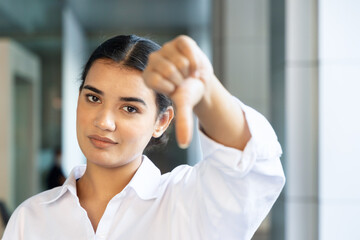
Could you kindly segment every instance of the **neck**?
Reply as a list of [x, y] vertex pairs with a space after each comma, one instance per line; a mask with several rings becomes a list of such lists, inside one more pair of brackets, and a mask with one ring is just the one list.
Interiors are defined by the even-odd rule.
[[88, 198], [109, 201], [117, 194], [123, 190], [130, 181], [134, 175], [141, 164], [141, 157], [125, 165], [118, 167], [112, 168], [108, 168], [101, 166], [88, 162], [85, 173], [77, 182], [77, 194], [80, 200], [90, 199]]

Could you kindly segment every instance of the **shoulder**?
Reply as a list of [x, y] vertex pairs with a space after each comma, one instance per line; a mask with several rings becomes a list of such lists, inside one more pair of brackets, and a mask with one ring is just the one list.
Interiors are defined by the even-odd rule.
[[43, 215], [47, 210], [48, 203], [61, 196], [61, 192], [64, 187], [56, 187], [56, 188], [42, 192], [29, 198], [19, 205], [12, 214], [4, 232], [3, 239], [16, 239], [17, 234], [21, 234], [24, 230], [26, 228], [30, 227], [29, 224], [31, 225], [36, 224], [41, 225], [38, 220], [43, 218], [39, 217]]
[[42, 204], [51, 201], [56, 198], [60, 195], [64, 187], [62, 186], [58, 187], [56, 187], [52, 189], [44, 191], [33, 196], [23, 202], [20, 206], [23, 205], [40, 204]]
[[[188, 193], [188, 194], [193, 191], [196, 185], [197, 179], [197, 169], [192, 166], [186, 165], [185, 164], [176, 167], [170, 172], [163, 174], [161, 177], [159, 188], [163, 190], [165, 195], [166, 194], [179, 193]], [[180, 195], [176, 194], [177, 198], [177, 200], [180, 200]]]
[[12, 215], [16, 215], [11, 217], [13, 218], [17, 215], [21, 215], [32, 212], [37, 211], [43, 206], [59, 197], [61, 194], [63, 187], [58, 187], [51, 189], [37, 194], [33, 196], [26, 200], [17, 207]]
[[177, 182], [184, 178], [185, 177], [190, 173], [193, 171], [193, 167], [189, 165], [185, 164], [175, 167], [172, 171], [161, 175], [161, 180], [162, 183], [173, 182]]

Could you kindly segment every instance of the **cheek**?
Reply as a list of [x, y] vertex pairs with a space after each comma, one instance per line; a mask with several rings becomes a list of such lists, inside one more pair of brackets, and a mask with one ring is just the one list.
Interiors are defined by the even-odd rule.
[[81, 103], [79, 103], [76, 112], [76, 125], [77, 131], [78, 133], [82, 131], [82, 129], [83, 129], [90, 124], [91, 124], [91, 112], [85, 109], [84, 106], [83, 107]]
[[150, 139], [152, 135], [154, 126], [149, 123], [149, 121], [136, 121], [132, 122], [132, 121], [127, 122], [123, 121], [121, 123], [121, 121], [117, 123], [118, 129], [118, 133], [120, 138], [125, 141], [133, 142], [142, 143], [141, 145], [146, 144]]
[[84, 119], [83, 114], [84, 116], [82, 109], [80, 105], [78, 105], [76, 112], [76, 120], [77, 126], [78, 128], [82, 126], [82, 124], [80, 124], [84, 121], [83, 117]]

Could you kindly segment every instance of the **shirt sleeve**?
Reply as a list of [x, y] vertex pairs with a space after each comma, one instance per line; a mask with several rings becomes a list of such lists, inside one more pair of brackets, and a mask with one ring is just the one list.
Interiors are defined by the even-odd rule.
[[19, 240], [24, 239], [24, 237], [22, 231], [23, 217], [23, 213], [22, 209], [18, 207], [11, 216], [8, 222], [3, 235], [1, 239], [4, 240]]
[[243, 151], [228, 147], [215, 142], [204, 134], [200, 132], [201, 145], [204, 159], [192, 169], [188, 182], [195, 182], [195, 187], [190, 192], [191, 212], [190, 219], [196, 219], [199, 231], [203, 230], [213, 239], [250, 239], [268, 213], [281, 192], [285, 182], [283, 170], [279, 159], [282, 153], [277, 137], [268, 121], [259, 113], [239, 101], [239, 106], [243, 109], [252, 136]]

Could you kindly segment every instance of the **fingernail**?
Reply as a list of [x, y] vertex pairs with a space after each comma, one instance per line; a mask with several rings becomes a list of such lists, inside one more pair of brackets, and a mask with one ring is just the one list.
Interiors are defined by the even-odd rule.
[[189, 144], [179, 144], [181, 143], [178, 144], [181, 149], [187, 149], [189, 146]]

